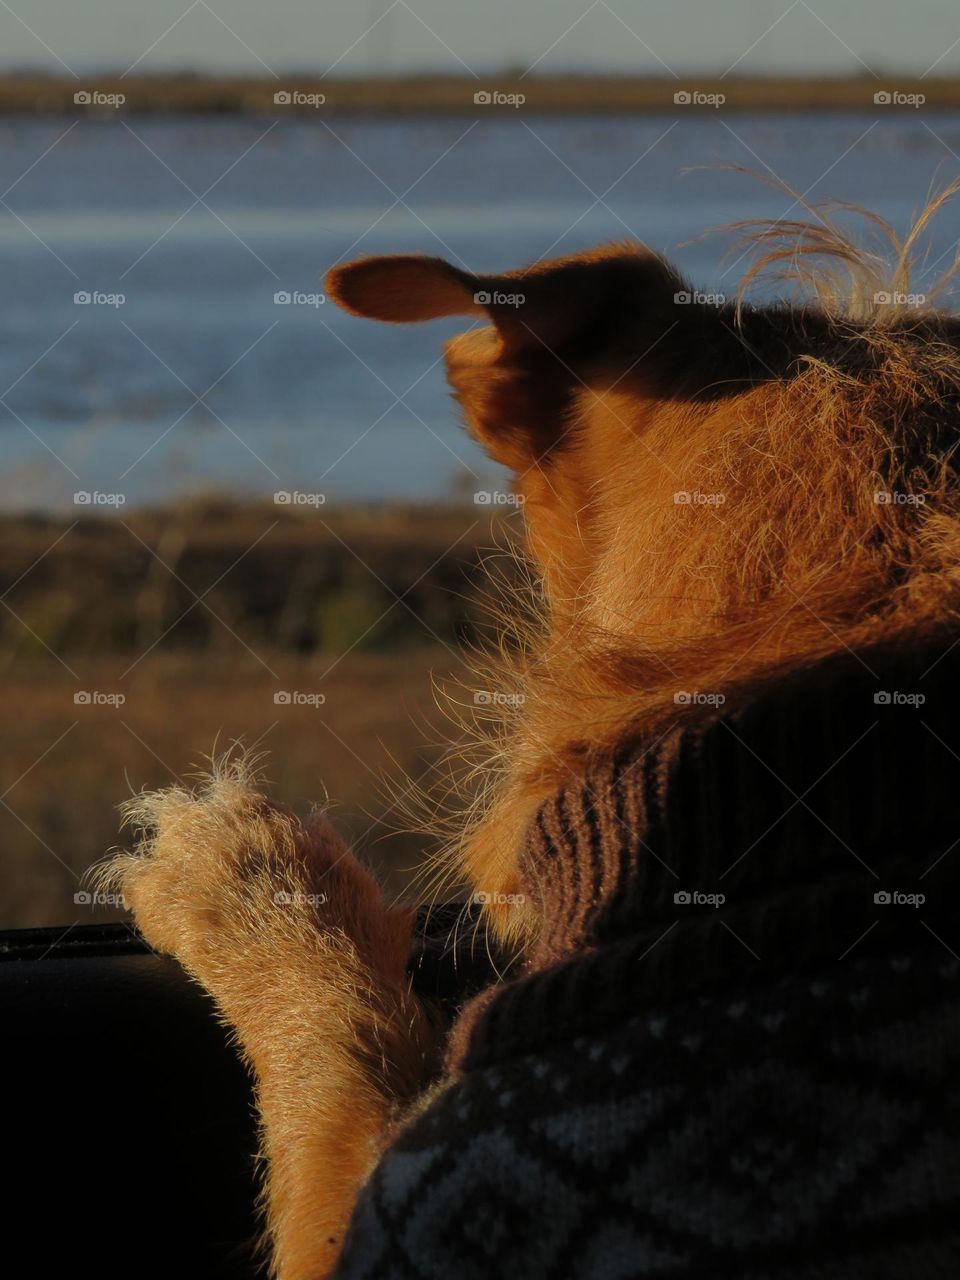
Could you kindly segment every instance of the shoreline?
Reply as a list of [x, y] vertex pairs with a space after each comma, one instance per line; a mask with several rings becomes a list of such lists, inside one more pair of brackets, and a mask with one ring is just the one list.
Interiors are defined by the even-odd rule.
[[597, 116], [732, 112], [816, 114], [960, 109], [960, 78], [891, 74], [838, 77], [722, 77], [697, 75], [670, 77], [529, 76], [495, 73], [481, 77], [425, 76], [329, 79], [292, 73], [276, 80], [239, 77], [211, 78], [185, 74], [126, 76], [115, 73], [95, 73], [79, 78], [23, 73], [0, 75], [0, 116], [72, 115], [102, 119], [120, 115], [192, 115], [318, 118], [329, 116], [483, 116], [554, 115]]

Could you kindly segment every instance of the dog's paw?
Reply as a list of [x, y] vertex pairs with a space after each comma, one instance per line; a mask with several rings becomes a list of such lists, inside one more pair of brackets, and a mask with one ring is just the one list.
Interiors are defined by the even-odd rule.
[[150, 947], [175, 956], [227, 1007], [243, 989], [262, 990], [272, 973], [289, 975], [291, 967], [322, 955], [350, 959], [378, 976], [395, 978], [402, 971], [409, 939], [409, 912], [385, 906], [379, 886], [348, 850], [327, 819], [317, 811], [304, 821], [259, 793], [243, 760], [221, 764], [194, 792], [181, 787], [143, 794], [127, 804], [125, 818], [139, 833], [137, 852], [118, 854], [96, 874], [99, 883], [119, 891]]

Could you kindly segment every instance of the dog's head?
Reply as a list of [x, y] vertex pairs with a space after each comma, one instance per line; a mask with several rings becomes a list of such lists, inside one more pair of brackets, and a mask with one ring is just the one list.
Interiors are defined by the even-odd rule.
[[543, 574], [552, 608], [559, 611], [584, 598], [583, 587], [609, 537], [609, 484], [622, 482], [623, 450], [635, 447], [653, 407], [668, 394], [668, 383], [685, 374], [682, 344], [667, 339], [682, 317], [683, 282], [664, 261], [634, 245], [616, 245], [497, 276], [475, 276], [440, 259], [406, 256], [367, 258], [333, 270], [327, 280], [328, 291], [339, 304], [356, 315], [405, 323], [458, 314], [475, 317], [474, 326], [446, 345], [447, 372], [470, 432], [492, 457], [512, 470], [525, 509], [529, 546]]
[[512, 469], [524, 507], [530, 549], [542, 573], [554, 627], [585, 626], [594, 636], [671, 647], [735, 628], [810, 590], [825, 612], [824, 626], [840, 625], [903, 580], [892, 571], [928, 511], [924, 499], [945, 482], [934, 453], [956, 427], [957, 327], [941, 317], [877, 313], [883, 322], [848, 322], [817, 309], [741, 309], [717, 296], [696, 294], [663, 259], [634, 244], [614, 245], [497, 276], [473, 275], [440, 259], [406, 256], [367, 258], [331, 271], [328, 291], [347, 311], [384, 321], [409, 322], [462, 313], [476, 324], [446, 346], [447, 372], [471, 433], [493, 458]]
[[605, 748], [632, 724], [699, 712], [676, 704], [676, 692], [691, 688], [717, 693], [763, 679], [771, 670], [958, 614], [960, 499], [951, 457], [960, 439], [960, 328], [948, 316], [889, 304], [882, 293], [861, 312], [820, 306], [742, 308], [733, 301], [695, 293], [665, 261], [638, 245], [615, 245], [498, 276], [473, 275], [439, 259], [397, 256], [360, 260], [330, 272], [331, 296], [354, 314], [400, 323], [463, 314], [476, 323], [446, 347], [448, 374], [470, 431], [492, 457], [512, 469], [524, 507], [529, 547], [544, 582], [549, 626], [512, 749], [512, 786], [533, 796], [547, 792], [585, 751]]

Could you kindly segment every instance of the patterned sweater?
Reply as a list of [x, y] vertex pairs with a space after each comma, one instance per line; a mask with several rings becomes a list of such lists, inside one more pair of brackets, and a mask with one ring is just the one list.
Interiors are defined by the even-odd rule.
[[392, 1145], [361, 1194], [336, 1280], [713, 1280], [948, 1280], [960, 1276], [960, 733], [956, 718], [960, 652], [941, 645], [903, 657], [872, 650], [823, 662], [749, 702], [686, 720], [654, 745], [632, 744], [554, 796], [532, 822], [522, 862], [523, 880], [546, 921], [541, 941], [515, 978], [480, 993], [463, 1009], [451, 1038], [450, 1083]]

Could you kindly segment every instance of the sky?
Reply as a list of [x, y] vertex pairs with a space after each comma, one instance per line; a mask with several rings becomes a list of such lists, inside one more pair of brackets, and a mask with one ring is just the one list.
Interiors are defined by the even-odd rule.
[[398, 74], [422, 71], [480, 73], [508, 69], [545, 73], [598, 72], [681, 74], [689, 71], [769, 73], [960, 73], [960, 8], [954, 0], [689, 0], [411, 0], [0, 0], [0, 67], [86, 75], [95, 70], [155, 72], [183, 69], [204, 73], [281, 75], [296, 70], [336, 74]]

